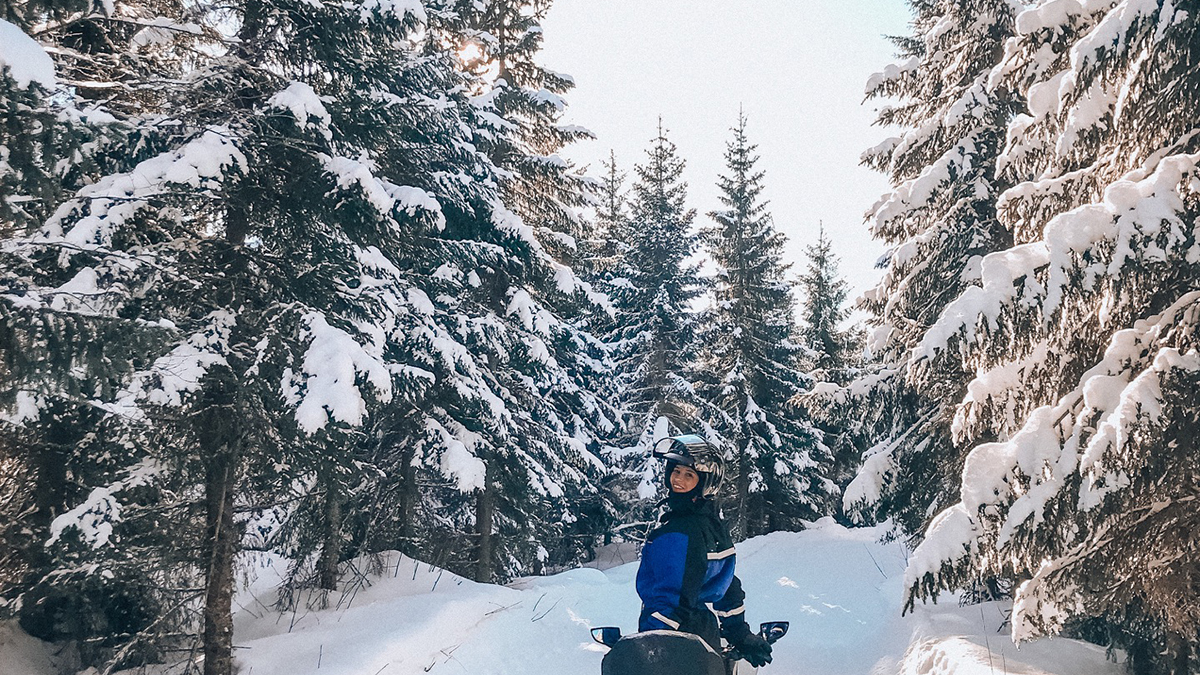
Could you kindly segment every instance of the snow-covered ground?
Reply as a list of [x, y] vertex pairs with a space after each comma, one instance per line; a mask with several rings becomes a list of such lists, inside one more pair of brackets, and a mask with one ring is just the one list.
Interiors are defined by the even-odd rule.
[[[260, 559], [258, 579], [240, 596], [234, 636], [242, 675], [415, 675], [426, 673], [485, 675], [598, 675], [604, 648], [590, 641], [589, 627], [615, 624], [632, 631], [639, 605], [633, 586], [637, 564], [630, 563], [603, 570], [583, 568], [548, 577], [526, 578], [505, 586], [479, 584], [398, 555], [384, 556], [383, 572], [332, 595], [330, 609], [280, 614], [269, 609], [279, 571], [271, 560]], [[905, 556], [900, 544], [879, 544], [876, 529], [845, 529], [826, 519], [802, 533], [773, 533], [738, 545], [738, 570], [746, 588], [749, 621], [789, 620], [792, 631], [776, 646], [774, 663], [761, 671], [762, 675], [1119, 675], [1123, 667], [1105, 660], [1104, 650], [1068, 639], [1046, 640], [1016, 648], [998, 628], [1004, 616], [996, 603], [962, 608], [953, 603], [918, 608], [914, 615], [899, 617]], [[8, 627], [0, 627], [0, 673], [7, 675], [50, 675], [49, 650]]]

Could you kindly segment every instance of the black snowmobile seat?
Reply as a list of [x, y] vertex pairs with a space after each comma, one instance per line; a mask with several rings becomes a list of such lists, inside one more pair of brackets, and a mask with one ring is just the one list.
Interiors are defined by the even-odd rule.
[[604, 657], [602, 664], [602, 675], [726, 675], [725, 660], [703, 640], [694, 634], [668, 630], [653, 630], [633, 634], [621, 638]]

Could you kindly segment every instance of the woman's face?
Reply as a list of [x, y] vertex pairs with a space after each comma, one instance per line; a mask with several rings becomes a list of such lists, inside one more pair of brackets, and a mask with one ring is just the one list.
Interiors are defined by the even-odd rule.
[[676, 465], [669, 478], [669, 482], [673, 493], [687, 493], [691, 491], [698, 485], [699, 479], [698, 473], [690, 467], [682, 465]]

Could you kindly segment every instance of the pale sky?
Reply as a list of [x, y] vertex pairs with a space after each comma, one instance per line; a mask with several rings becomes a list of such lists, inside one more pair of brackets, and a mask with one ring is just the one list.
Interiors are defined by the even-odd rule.
[[841, 261], [841, 273], [852, 286], [851, 299], [877, 282], [881, 273], [872, 266], [884, 250], [868, 233], [862, 215], [888, 189], [884, 176], [857, 165], [862, 152], [895, 132], [872, 126], [878, 103], [862, 104], [866, 78], [894, 61], [894, 46], [882, 36], [906, 34], [909, 14], [903, 0], [556, 0], [544, 23], [543, 66], [572, 75], [578, 86], [566, 96], [569, 105], [564, 121], [591, 129], [599, 139], [570, 146], [562, 154], [579, 165], [591, 165], [599, 176], [599, 161], [614, 149], [619, 166], [633, 181], [633, 163], [643, 163], [660, 114], [669, 136], [686, 160], [690, 204], [699, 211], [698, 223], [712, 222], [703, 214], [720, 207], [715, 180], [724, 169], [723, 152], [741, 105], [748, 116], [748, 134], [762, 158], [758, 166], [766, 172], [765, 191], [776, 226], [789, 236], [788, 258], [795, 274], [803, 268], [805, 246], [814, 242], [822, 220]]

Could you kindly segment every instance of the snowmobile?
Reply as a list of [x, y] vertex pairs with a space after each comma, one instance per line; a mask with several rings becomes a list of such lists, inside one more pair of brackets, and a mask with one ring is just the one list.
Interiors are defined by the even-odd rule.
[[[611, 648], [602, 661], [602, 675], [751, 675], [758, 670], [744, 661], [734, 648], [726, 646], [720, 654], [697, 635], [671, 630], [653, 630], [622, 636], [620, 627], [595, 627], [591, 631], [594, 640]], [[787, 633], [789, 624], [786, 620], [761, 623], [759, 634], [771, 645]]]

